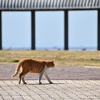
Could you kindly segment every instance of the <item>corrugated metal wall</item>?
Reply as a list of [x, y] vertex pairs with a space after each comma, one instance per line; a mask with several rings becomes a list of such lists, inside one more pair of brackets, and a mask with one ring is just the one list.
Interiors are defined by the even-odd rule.
[[0, 0], [0, 9], [74, 9], [78, 8], [76, 9], [80, 8], [78, 9], [83, 8], [88, 8], [86, 9], [93, 8], [100, 8], [100, 0]]

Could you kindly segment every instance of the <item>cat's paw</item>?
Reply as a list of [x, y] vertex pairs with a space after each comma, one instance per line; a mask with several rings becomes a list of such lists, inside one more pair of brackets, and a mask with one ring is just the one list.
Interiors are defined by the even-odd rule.
[[28, 84], [26, 82], [22, 84]]
[[39, 84], [42, 84], [42, 82], [39, 82]]
[[48, 84], [53, 84], [53, 82], [51, 82]]

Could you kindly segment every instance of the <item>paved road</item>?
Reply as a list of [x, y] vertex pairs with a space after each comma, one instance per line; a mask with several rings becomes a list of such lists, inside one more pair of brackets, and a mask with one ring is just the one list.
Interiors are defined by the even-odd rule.
[[[74, 67], [60, 66], [55, 66], [54, 68], [49, 70], [48, 73], [49, 77], [54, 80], [62, 80], [62, 79], [66, 80], [64, 79], [69, 80], [86, 80], [90, 79], [88, 80], [93, 79], [91, 80], [96, 79], [100, 79], [100, 68], [92, 68], [78, 67]], [[0, 80], [4, 79], [8, 80], [9, 78], [10, 80], [16, 79], [19, 77], [17, 76], [13, 78], [11, 78], [11, 76], [14, 72], [16, 67], [16, 64], [0, 64]], [[26, 79], [38, 79], [38, 76], [40, 75], [36, 74], [27, 74], [26, 77]]]
[[27, 80], [28, 85], [24, 85], [22, 84], [18, 85], [16, 80], [12, 81], [6, 80], [2, 80], [4, 81], [0, 81], [0, 100], [100, 100], [100, 81], [98, 80], [53, 80], [54, 84], [48, 84], [46, 80], [43, 80], [43, 84], [41, 85], [39, 85], [37, 80]]

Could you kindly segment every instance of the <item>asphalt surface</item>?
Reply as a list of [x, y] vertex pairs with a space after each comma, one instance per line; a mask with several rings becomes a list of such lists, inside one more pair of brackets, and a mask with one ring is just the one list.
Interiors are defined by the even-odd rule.
[[[48, 77], [49, 75], [50, 79], [55, 80], [99, 80], [100, 78], [100, 70], [99, 66], [98, 68], [93, 67], [95, 68], [87, 67], [76, 67], [60, 66], [55, 66], [55, 67], [48, 70]], [[18, 74], [16, 77], [12, 78], [11, 79], [11, 75], [14, 73], [16, 66], [16, 64], [0, 64], [0, 80], [4, 79], [9, 80], [19, 79], [18, 78]], [[26, 75], [25, 79], [29, 79], [33, 80], [31, 79], [35, 80], [33, 79], [37, 80], [39, 76], [38, 74], [37, 74], [30, 73]]]

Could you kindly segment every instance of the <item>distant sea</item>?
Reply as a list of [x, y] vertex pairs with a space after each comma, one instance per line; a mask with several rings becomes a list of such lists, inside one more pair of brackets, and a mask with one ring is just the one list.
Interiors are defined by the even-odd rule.
[[[77, 47], [71, 47], [70, 46], [69, 51], [97, 51], [97, 48], [95, 47], [83, 47], [85, 48]], [[36, 48], [36, 50], [47, 51], [63, 51], [65, 49], [63, 48], [59, 48], [56, 47], [52, 48]], [[31, 50], [31, 48], [3, 48], [3, 50]]]
[[[97, 48], [96, 48], [90, 47], [92, 48], [69, 48], [69, 51], [97, 51]], [[63, 48], [37, 48], [37, 50], [42, 50], [55, 51], [63, 51], [65, 49]]]

